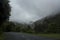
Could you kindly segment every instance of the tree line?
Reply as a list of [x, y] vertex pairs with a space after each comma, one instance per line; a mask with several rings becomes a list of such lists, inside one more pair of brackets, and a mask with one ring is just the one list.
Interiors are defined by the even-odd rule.
[[[46, 17], [39, 20], [30, 25], [26, 24], [23, 24], [9, 21], [9, 19], [11, 8], [9, 4], [9, 1], [7, 0], [0, 0], [0, 34], [1, 32], [1, 31], [6, 32], [21, 32], [34, 33], [60, 33], [60, 12], [59, 12], [54, 15], [46, 16]], [[34, 26], [30, 26], [33, 25], [34, 24]], [[32, 29], [32, 27], [33, 27], [33, 28]]]
[[15, 22], [8, 21], [6, 22], [2, 25], [3, 29], [2, 28], [3, 32], [24, 32], [31, 33], [33, 30], [29, 25], [25, 24], [23, 24]]
[[37, 33], [41, 32], [46, 33], [60, 33], [60, 12], [56, 13], [55, 15], [51, 15], [46, 17], [41, 20], [36, 21], [34, 24], [35, 24], [35, 29], [34, 27], [35, 32], [39, 32]]
[[[33, 33], [60, 33], [60, 13], [58, 13], [56, 14], [51, 16], [51, 15], [41, 19], [42, 20], [39, 20], [30, 25], [26, 24], [19, 23], [8, 21], [4, 23], [3, 27], [3, 31], [8, 32], [20, 32]], [[34, 25], [34, 26], [31, 25], [35, 24]], [[33, 28], [32, 29], [32, 27], [33, 27]]]

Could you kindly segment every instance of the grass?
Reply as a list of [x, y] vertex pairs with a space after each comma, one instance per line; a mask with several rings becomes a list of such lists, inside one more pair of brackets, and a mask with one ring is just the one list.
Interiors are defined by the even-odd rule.
[[3, 40], [3, 34], [0, 34], [0, 40]]
[[1, 35], [0, 36], [0, 40], [2, 40], [3, 39]]
[[0, 40], [2, 40], [2, 36], [0, 34]]
[[34, 35], [42, 37], [53, 38], [60, 39], [60, 34], [55, 34], [51, 33], [49, 34], [37, 33], [39, 34], [31, 33], [25, 33], [28, 34]]
[[60, 34], [32, 34], [34, 35], [44, 37], [55, 38], [60, 39]]

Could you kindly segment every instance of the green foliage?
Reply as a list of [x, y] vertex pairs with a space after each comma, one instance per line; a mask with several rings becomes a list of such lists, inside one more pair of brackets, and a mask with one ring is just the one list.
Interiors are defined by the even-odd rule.
[[7, 0], [0, 0], [0, 25], [5, 21], [9, 19], [11, 9], [9, 3], [9, 1]]
[[[35, 24], [34, 27], [35, 26], [33, 30], [30, 25], [17, 23], [13, 22], [8, 22], [10, 21], [6, 22], [3, 26], [5, 27], [3, 27], [4, 29], [2, 30], [9, 32], [20, 32], [33, 33], [60, 33], [60, 14], [56, 14], [58, 15], [55, 15], [51, 17], [45, 17], [45, 18], [34, 23]], [[34, 26], [32, 26], [32, 27], [33, 27]]]
[[2, 29], [4, 28], [2, 27], [4, 22], [9, 19], [11, 8], [9, 4], [9, 1], [7, 0], [0, 0], [0, 33], [4, 32], [3, 31]]
[[29, 25], [25, 24], [15, 23], [17, 22], [13, 22], [9, 21], [11, 22], [7, 21], [3, 24], [5, 25], [2, 25], [4, 33], [5, 32], [23, 32], [28, 33], [32, 33], [32, 29]]
[[46, 17], [41, 20], [35, 22], [34, 25], [35, 23], [35, 29], [34, 27], [35, 32], [40, 33], [38, 32], [49, 33], [60, 33], [60, 13], [55, 14], [57, 15], [51, 15], [53, 16]]

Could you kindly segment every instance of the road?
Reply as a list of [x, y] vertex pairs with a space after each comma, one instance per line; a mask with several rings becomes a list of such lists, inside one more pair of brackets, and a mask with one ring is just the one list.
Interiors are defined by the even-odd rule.
[[5, 35], [5, 39], [3, 40], [56, 40], [58, 39], [49, 38], [37, 36], [32, 35], [28, 34], [21, 33], [15, 32], [5, 32], [4, 35]]

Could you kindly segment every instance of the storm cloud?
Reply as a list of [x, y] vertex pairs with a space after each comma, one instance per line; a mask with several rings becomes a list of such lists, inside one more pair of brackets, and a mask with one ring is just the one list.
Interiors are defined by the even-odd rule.
[[57, 12], [57, 11], [60, 7], [60, 0], [10, 0], [10, 4], [12, 8], [11, 12], [10, 21], [23, 22], [28, 23], [32, 21], [34, 22], [35, 21], [42, 18], [55, 12]]

